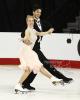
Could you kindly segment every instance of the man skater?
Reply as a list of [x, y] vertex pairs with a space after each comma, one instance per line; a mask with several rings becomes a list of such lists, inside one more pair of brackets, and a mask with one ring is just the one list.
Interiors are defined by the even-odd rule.
[[[41, 36], [37, 36], [37, 39], [33, 49], [38, 55], [39, 59], [45, 68], [54, 76], [59, 79], [62, 79], [64, 83], [69, 83], [74, 79], [70, 78], [69, 78], [65, 76], [60, 72], [54, 68], [54, 67], [44, 55], [40, 49], [40, 42], [41, 42], [43, 37]], [[35, 6], [33, 10], [33, 16], [35, 21], [34, 24], [34, 29], [35, 29], [40, 32], [43, 31], [45, 31], [52, 27], [49, 23], [46, 22], [48, 21], [43, 20], [40, 18], [41, 16], [42, 11], [40, 7], [39, 6]], [[35, 90], [35, 88], [31, 86], [30, 85], [36, 76], [38, 74], [34, 74], [32, 71], [29, 76], [27, 77], [29, 78], [26, 78], [22, 85], [24, 87], [22, 88], [27, 88], [29, 90]], [[22, 32], [21, 37], [24, 37], [25, 33], [26, 32]], [[26, 27], [25, 28], [26, 30]]]

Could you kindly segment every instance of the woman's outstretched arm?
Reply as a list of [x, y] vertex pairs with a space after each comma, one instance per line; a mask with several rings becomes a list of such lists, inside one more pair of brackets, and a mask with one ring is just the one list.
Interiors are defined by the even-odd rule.
[[54, 30], [54, 28], [50, 28], [48, 31], [44, 32], [36, 32], [36, 35], [41, 36], [48, 35], [46, 34], [51, 34]]

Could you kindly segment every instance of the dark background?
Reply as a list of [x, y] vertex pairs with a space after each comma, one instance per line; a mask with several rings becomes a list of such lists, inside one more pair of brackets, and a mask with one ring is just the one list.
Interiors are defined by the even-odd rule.
[[66, 23], [70, 21], [74, 20], [75, 16], [79, 16], [80, 6], [80, 0], [0, 0], [0, 32], [20, 32], [22, 31], [25, 24], [25, 18], [27, 14], [31, 14], [33, 5], [36, 4], [40, 5], [42, 7], [43, 11], [43, 15], [42, 17], [49, 21], [55, 28], [56, 32], [62, 32], [62, 28], [66, 27]]

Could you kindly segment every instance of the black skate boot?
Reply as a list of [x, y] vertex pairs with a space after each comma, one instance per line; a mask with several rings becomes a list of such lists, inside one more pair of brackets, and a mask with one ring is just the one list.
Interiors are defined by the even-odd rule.
[[35, 88], [31, 86], [29, 85], [31, 84], [25, 86], [21, 86], [25, 89], [31, 90], [35, 90]]
[[67, 79], [63, 79], [64, 83], [70, 83], [74, 80], [71, 78], [65, 78]]

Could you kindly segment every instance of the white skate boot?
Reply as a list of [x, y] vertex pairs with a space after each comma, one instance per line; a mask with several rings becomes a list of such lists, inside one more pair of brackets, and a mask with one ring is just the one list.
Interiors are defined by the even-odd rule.
[[22, 94], [29, 91], [28, 89], [23, 89], [21, 84], [19, 82], [17, 85], [16, 83], [15, 90], [16, 95], [18, 92], [21, 92]]
[[64, 85], [64, 83], [62, 79], [59, 79], [55, 77], [51, 77], [51, 81], [54, 85], [58, 85], [59, 84]]

